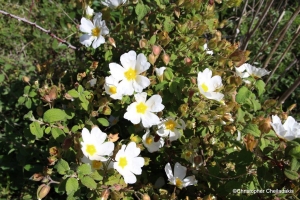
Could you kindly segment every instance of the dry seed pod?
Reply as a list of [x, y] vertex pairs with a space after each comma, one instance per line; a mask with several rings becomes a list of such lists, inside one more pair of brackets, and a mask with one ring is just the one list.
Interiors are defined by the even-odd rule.
[[49, 185], [43, 184], [41, 185], [40, 185], [37, 191], [37, 198], [40, 200], [47, 196], [47, 195], [49, 192], [51, 188]]

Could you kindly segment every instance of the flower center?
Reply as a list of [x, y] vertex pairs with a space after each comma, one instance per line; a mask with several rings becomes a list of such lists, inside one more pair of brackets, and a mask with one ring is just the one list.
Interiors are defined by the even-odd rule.
[[125, 165], [126, 167], [128, 163], [127, 164], [127, 160], [126, 157], [121, 157], [119, 160], [119, 166], [124, 169]]
[[99, 170], [102, 166], [102, 162], [100, 161], [93, 160], [91, 164], [93, 169]]
[[192, 152], [190, 151], [188, 151], [185, 153], [186, 157], [190, 158], [192, 154]]
[[201, 86], [204, 92], [207, 92], [208, 91], [208, 87], [204, 82]]
[[99, 37], [101, 32], [101, 29], [98, 27], [94, 27], [96, 28], [92, 29], [92, 31], [91, 31], [93, 36]]
[[86, 145], [86, 151], [89, 155], [93, 156], [96, 152], [96, 149], [94, 145]]
[[143, 102], [139, 103], [136, 107], [137, 113], [145, 114], [145, 113], [147, 109], [147, 105], [144, 103]]
[[131, 68], [125, 72], [124, 75], [128, 81], [136, 79], [136, 71]]
[[176, 178], [176, 186], [180, 188], [182, 187], [182, 181], [178, 178]]
[[109, 92], [112, 94], [116, 94], [117, 90], [118, 89], [114, 86], [110, 86], [109, 88]]
[[149, 145], [153, 143], [153, 138], [150, 136], [146, 138], [146, 143]]
[[166, 129], [169, 130], [174, 131], [176, 124], [173, 120], [167, 120], [169, 121], [165, 122]]

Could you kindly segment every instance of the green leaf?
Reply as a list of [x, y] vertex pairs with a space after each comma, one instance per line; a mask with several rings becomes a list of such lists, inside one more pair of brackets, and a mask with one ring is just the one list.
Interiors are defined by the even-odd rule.
[[19, 96], [18, 102], [19, 104], [23, 104], [25, 102], [26, 98], [22, 96], [20, 98]]
[[290, 179], [293, 180], [297, 180], [299, 177], [298, 173], [296, 172], [298, 171], [294, 171], [286, 169], [284, 171], [285, 176]]
[[295, 147], [289, 151], [289, 155], [290, 155], [296, 158], [300, 159], [300, 146], [297, 146]]
[[156, 35], [153, 35], [148, 42], [150, 45], [154, 45], [156, 41]]
[[96, 189], [97, 187], [97, 183], [90, 177], [88, 176], [86, 176], [81, 179], [81, 183], [87, 187], [87, 188], [92, 189]]
[[82, 174], [83, 175], [87, 175], [91, 173], [91, 166], [88, 164], [84, 164], [80, 165], [77, 169], [77, 172]]
[[163, 24], [164, 31], [169, 32], [171, 32], [173, 29], [175, 25], [171, 19], [170, 17], [165, 17], [165, 20]]
[[53, 127], [51, 130], [51, 133], [53, 137], [55, 140], [61, 136], [65, 136], [65, 134], [61, 129], [57, 127]]
[[48, 134], [50, 133], [51, 129], [51, 127], [47, 127], [45, 130], [45, 133]]
[[297, 158], [293, 157], [291, 161], [291, 165], [290, 163], [291, 167], [291, 170], [294, 171], [298, 171], [299, 167], [300, 167], [300, 163], [298, 162]]
[[57, 168], [58, 173], [62, 175], [66, 174], [66, 171], [70, 170], [69, 164], [64, 160], [63, 159], [59, 159], [59, 160], [55, 166], [56, 170]]
[[246, 125], [242, 131], [244, 134], [248, 134], [249, 133], [255, 136], [256, 137], [260, 137], [261, 132], [260, 131], [258, 128], [259, 127], [255, 124], [252, 124], [250, 123]]
[[164, 73], [164, 77], [165, 76], [167, 80], [172, 80], [174, 76], [174, 74], [173, 74], [171, 69], [167, 68]]
[[99, 181], [103, 180], [103, 178], [99, 173], [99, 172], [95, 170], [92, 174], [89, 175], [90, 177], [97, 181]]
[[65, 111], [64, 111], [60, 109], [52, 108], [54, 109], [50, 109], [45, 112], [43, 118], [44, 121], [50, 123], [58, 121], [65, 121], [67, 119], [67, 115], [66, 115]]
[[2, 83], [5, 79], [5, 78], [4, 74], [0, 74], [0, 83]]
[[112, 59], [112, 55], [113, 55], [111, 50], [106, 50], [105, 55], [104, 59], [105, 57], [105, 61], [110, 61]]
[[141, 3], [138, 3], [135, 8], [135, 13], [137, 14], [138, 18], [137, 17], [138, 21], [139, 23], [146, 15], [150, 10], [151, 9], [147, 6]]
[[106, 127], [109, 126], [109, 123], [107, 119], [103, 118], [98, 118], [97, 120], [101, 125]]
[[245, 112], [240, 108], [239, 107], [237, 114], [237, 122], [244, 122]]
[[26, 108], [31, 109], [32, 104], [32, 100], [29, 98], [28, 98], [25, 103]]
[[77, 179], [73, 178], [69, 178], [66, 183], [66, 191], [68, 195], [73, 194], [78, 190], [79, 185]]
[[256, 85], [254, 85], [258, 92], [258, 96], [262, 96], [260, 95], [263, 94], [265, 90], [265, 84], [262, 80], [258, 80], [255, 84]]
[[78, 98], [79, 97], [79, 93], [74, 89], [70, 90], [67, 92], [67, 93], [73, 97], [74, 98]]
[[166, 81], [162, 81], [162, 82], [157, 84], [154, 86], [156, 91], [160, 91], [164, 89], [166, 87], [164, 86], [168, 84], [168, 82]]
[[24, 89], [24, 94], [29, 94], [30, 89], [31, 87], [30, 86], [26, 86]]
[[240, 88], [237, 95], [236, 96], [236, 101], [241, 104], [245, 103], [246, 101], [250, 96], [252, 94], [251, 91], [249, 91], [247, 87], [244, 86]]
[[30, 125], [30, 130], [32, 134], [36, 136], [37, 140], [38, 139], [43, 137], [43, 130], [38, 122], [34, 121], [36, 122], [32, 122]]
[[71, 132], [76, 133], [74, 132], [78, 131], [79, 127], [78, 125], [74, 125], [71, 129]]

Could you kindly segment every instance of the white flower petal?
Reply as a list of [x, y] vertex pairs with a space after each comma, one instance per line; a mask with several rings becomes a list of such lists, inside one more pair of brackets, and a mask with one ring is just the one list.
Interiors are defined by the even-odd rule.
[[142, 92], [144, 88], [148, 87], [150, 85], [150, 81], [147, 77], [139, 75], [138, 76], [137, 74], [136, 79], [137, 80], [133, 81], [133, 87], [136, 92]]
[[92, 45], [92, 46], [94, 49], [98, 48], [101, 44], [105, 43], [105, 41], [104, 37], [100, 35], [100, 37], [99, 37], [95, 40], [94, 41]]
[[147, 62], [147, 59], [145, 55], [141, 53], [139, 54], [138, 55], [136, 61], [136, 70], [138, 74], [139, 74], [149, 69], [150, 68], [150, 64], [151, 63]]
[[176, 177], [180, 179], [181, 180], [183, 180], [186, 175], [186, 172], [187, 168], [181, 165], [181, 164], [177, 162], [175, 163], [174, 172], [174, 177]]
[[154, 114], [150, 112], [146, 112], [142, 117], [141, 115], [142, 123], [145, 128], [150, 127], [154, 125], [156, 125], [160, 123], [160, 121], [157, 115]]
[[87, 47], [91, 46], [92, 42], [93, 42], [94, 38], [93, 36], [88, 34], [83, 34], [85, 35], [80, 36], [80, 43], [86, 46]]
[[120, 65], [116, 63], [110, 63], [109, 66], [110, 72], [112, 77], [118, 81], [122, 80], [123, 78], [124, 80], [124, 75], [125, 69]]
[[134, 51], [130, 51], [127, 53], [123, 53], [125, 54], [121, 55], [120, 60], [122, 65], [125, 69], [126, 70], [131, 68], [135, 69], [136, 65], [136, 52]]
[[146, 103], [146, 105], [150, 108], [148, 109], [152, 112], [159, 112], [163, 110], [165, 106], [162, 104], [160, 103], [162, 103], [162, 99], [160, 95], [154, 95], [148, 99]]
[[173, 174], [170, 163], [167, 163], [165, 167], [165, 171], [167, 176], [169, 180], [172, 178], [173, 178]]
[[91, 31], [94, 27], [95, 28], [94, 24], [89, 20], [83, 17], [81, 20], [81, 23], [80, 28], [79, 26], [81, 32], [87, 33], [91, 33]]

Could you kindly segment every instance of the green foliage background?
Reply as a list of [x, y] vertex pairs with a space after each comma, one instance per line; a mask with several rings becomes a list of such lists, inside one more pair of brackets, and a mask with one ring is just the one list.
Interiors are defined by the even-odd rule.
[[[147, 94], [156, 93], [168, 85], [169, 90], [164, 92], [164, 103], [168, 106], [170, 114], [180, 113], [177, 108], [187, 102], [188, 91], [181, 93], [179, 89], [184, 87], [191, 82], [179, 76], [185, 73], [197, 73], [185, 66], [184, 58], [189, 57], [200, 66], [194, 68], [203, 69], [209, 66], [217, 67], [204, 53], [195, 54], [191, 51], [187, 51], [187, 46], [195, 42], [194, 36], [199, 37], [199, 46], [212, 38], [212, 31], [218, 27], [213, 23], [215, 18], [220, 22], [226, 20], [222, 33], [223, 38], [232, 41], [244, 1], [238, 9], [231, 5], [236, 1], [224, 1], [218, 12], [211, 16], [211, 20], [198, 18], [197, 12], [182, 12], [179, 20], [173, 15], [174, 7], [168, 6], [169, 1], [141, 1], [136, 6], [130, 2], [131, 7], [122, 8], [123, 15], [117, 10], [110, 11], [103, 8], [99, 1], [92, 1], [93, 9], [102, 12], [106, 23], [110, 20], [114, 28], [110, 36], [114, 38], [117, 45], [116, 49], [107, 43], [97, 50], [87, 49], [79, 43], [80, 32], [77, 27], [83, 14], [83, 4], [89, 2], [69, 1], [10, 1], [0, 0], [1, 9], [34, 22], [58, 36], [65, 39], [78, 48], [75, 52], [34, 27], [0, 14], [0, 157], [0, 198], [5, 199], [35, 199], [38, 184], [28, 179], [35, 173], [43, 171], [48, 164], [49, 150], [52, 146], [61, 146], [69, 131], [76, 132], [85, 126], [96, 124], [105, 129], [106, 125], [91, 116], [93, 110], [87, 102], [92, 97], [99, 100], [100, 120], [110, 115], [109, 108], [115, 116], [130, 102], [129, 98], [124, 100], [124, 105], [116, 105], [111, 102], [101, 102], [101, 86], [107, 73], [109, 62], [119, 62], [120, 55], [133, 49], [146, 55], [151, 54], [151, 48], [143, 49], [139, 47], [139, 40], [145, 37], [152, 46], [158, 42], [170, 52], [172, 52], [170, 65], [175, 67], [167, 72], [168, 80], [172, 80], [171, 85], [164, 81], [152, 87]], [[269, 83], [265, 89], [263, 95], [258, 95], [260, 87], [256, 87], [255, 95], [249, 93], [245, 87], [239, 88], [240, 96], [248, 96], [251, 102], [251, 107], [241, 99], [237, 102], [245, 105], [235, 111], [237, 119], [244, 129], [243, 134], [251, 133], [260, 140], [260, 149], [268, 159], [246, 150], [243, 144], [232, 141], [232, 135], [228, 132], [223, 132], [208, 122], [202, 121], [196, 133], [204, 140], [199, 142], [205, 152], [205, 156], [210, 158], [207, 170], [201, 168], [198, 172], [198, 189], [191, 187], [181, 191], [179, 199], [193, 193], [191, 199], [198, 195], [202, 197], [212, 195], [225, 199], [268, 199], [272, 196], [254, 195], [236, 197], [229, 192], [241, 185], [247, 189], [266, 188], [290, 188], [299, 189], [299, 178], [295, 179], [295, 172], [299, 171], [299, 160], [289, 154], [289, 150], [299, 145], [299, 141], [289, 144], [289, 149], [282, 150], [283, 143], [275, 143], [275, 139], [261, 138], [257, 125], [247, 126], [245, 121], [268, 113], [280, 112], [278, 107], [271, 111], [261, 109], [266, 99], [275, 99], [284, 93], [299, 75], [299, 62], [278, 81], [274, 90], [268, 90], [291, 62], [300, 58], [299, 36]], [[76, 111], [68, 113], [65, 119], [61, 119], [63, 126], [71, 130], [51, 129], [52, 136], [56, 134], [55, 138], [48, 136], [42, 137], [47, 127], [30, 121], [42, 117], [48, 108], [41, 99], [46, 90], [45, 86], [51, 89], [52, 84], [58, 86], [58, 96], [55, 107], [60, 109], [70, 102], [62, 97], [66, 92], [81, 93], [79, 99], [75, 99]], [[54, 169], [58, 171], [55, 178], [63, 183], [50, 191], [46, 199], [58, 199], [78, 191], [71, 187], [64, 191], [66, 182], [76, 182], [73, 177], [62, 181], [63, 176], [75, 168], [70, 163], [75, 160], [76, 154], [74, 149], [64, 151], [63, 159], [59, 160]], [[256, 53], [274, 21], [283, 7], [280, 3], [276, 2], [269, 11], [267, 18], [251, 38], [247, 49], [251, 51], [250, 60]], [[166, 159], [166, 155], [179, 156], [181, 149], [189, 149], [184, 144], [194, 139], [195, 133], [190, 129], [185, 132], [185, 138], [158, 156], [153, 157], [153, 165], [147, 166], [145, 170], [164, 176], [163, 168], [165, 163], [159, 163]], [[289, 30], [284, 40], [280, 45], [267, 69], [271, 70], [276, 64], [280, 55], [284, 51], [300, 23], [299, 15]], [[94, 61], [100, 62], [95, 74], [99, 78], [97, 90], [91, 91], [88, 82], [91, 78], [89, 72], [86, 78], [81, 78], [79, 73], [94, 71], [90, 67]], [[273, 35], [275, 38], [299, 4], [295, 1], [286, 1], [286, 13]], [[242, 43], [251, 23], [251, 11], [243, 19], [237, 39]], [[208, 31], [198, 33], [186, 27], [192, 22], [200, 21], [206, 23]], [[176, 45], [171, 44], [161, 35], [152, 37], [157, 29], [176, 35]], [[125, 140], [134, 130], [124, 118], [119, 125], [127, 128], [120, 137]], [[172, 198], [160, 191], [153, 191], [151, 184], [139, 188], [141, 192], [150, 192], [159, 194], [161, 199]], [[283, 109], [298, 101], [300, 93], [299, 87], [286, 102]], [[256, 66], [261, 66], [273, 47], [271, 43], [256, 62]], [[81, 179], [83, 185], [89, 185], [75, 195], [84, 197], [94, 185], [85, 184]], [[144, 184], [156, 182], [154, 178], [143, 175]], [[24, 76], [31, 77], [30, 86], [23, 81]], [[258, 172], [252, 174], [245, 169], [252, 166]], [[202, 1], [201, 12], [208, 6], [208, 1]], [[293, 116], [300, 116], [299, 108], [293, 111]], [[114, 127], [108, 131], [117, 132], [123, 129]], [[129, 192], [126, 198], [133, 199], [134, 195]], [[158, 66], [164, 65], [161, 59], [156, 62]], [[197, 109], [204, 108], [209, 104], [201, 104]], [[73, 88], [77, 81], [83, 86]], [[172, 188], [167, 185], [164, 189], [170, 192]], [[233, 150], [234, 146], [241, 148], [239, 152]], [[235, 162], [236, 171], [230, 169]], [[281, 165], [290, 171], [284, 171]], [[177, 158], [183, 163], [185, 159]], [[186, 6], [187, 11], [193, 8]], [[201, 118], [195, 114], [195, 119]], [[215, 44], [209, 43], [210, 48]], [[37, 90], [42, 87], [45, 91]], [[256, 1], [250, 1], [249, 5]], [[176, 103], [172, 103], [175, 97]], [[212, 117], [215, 113], [207, 116]], [[146, 153], [150, 157], [154, 156]]]

